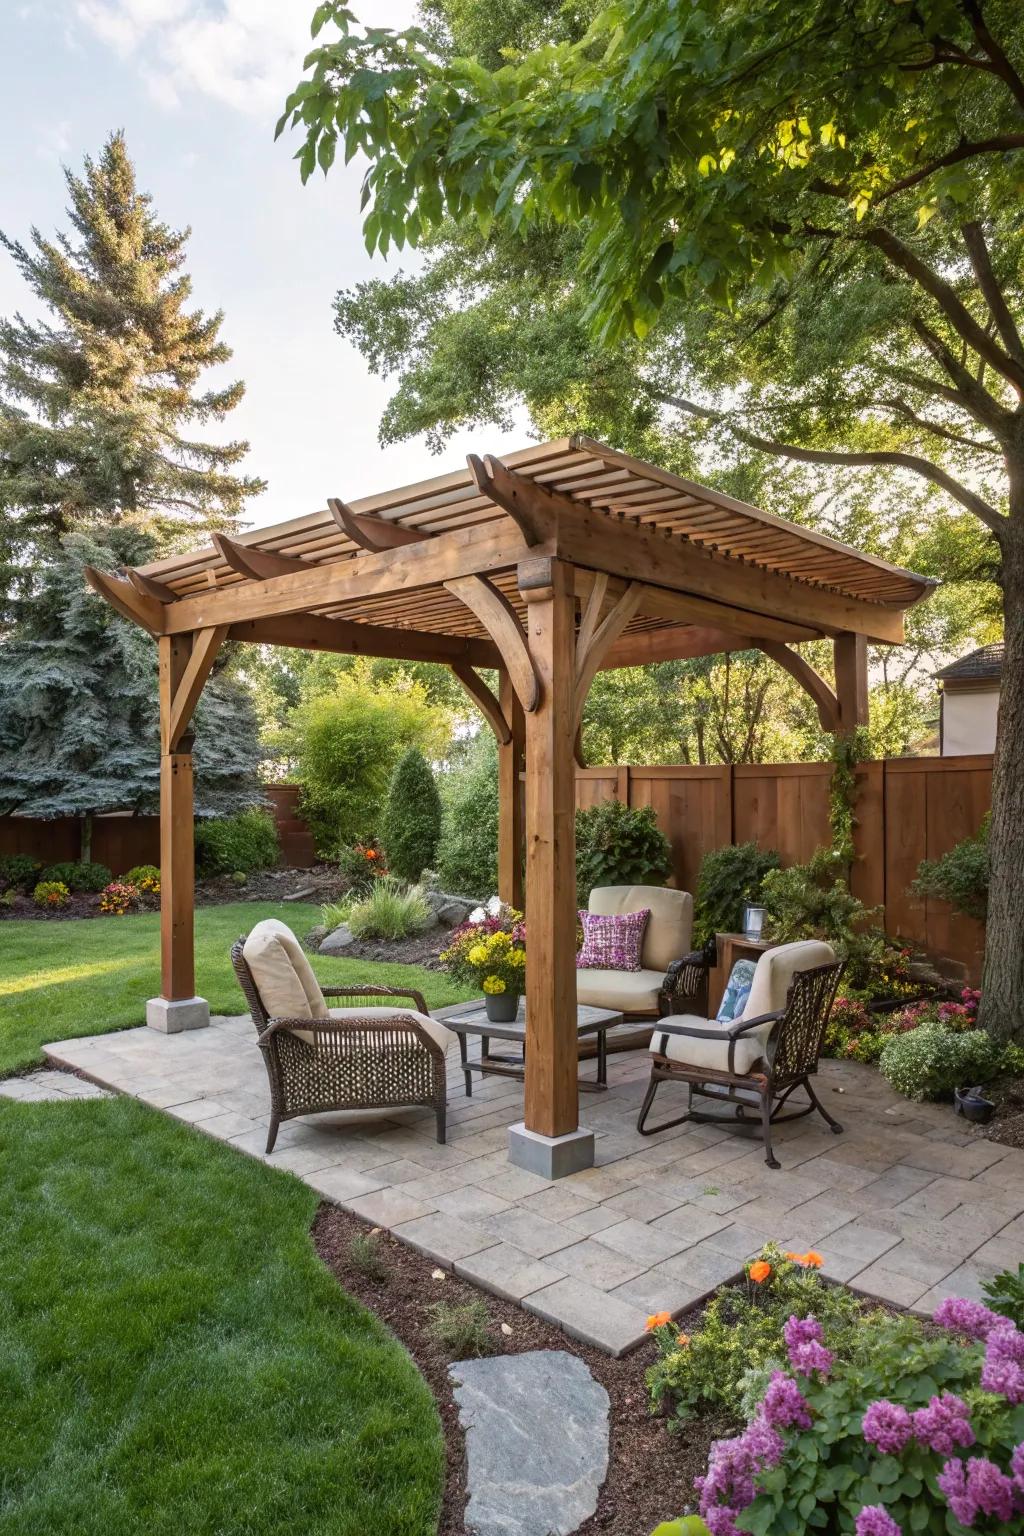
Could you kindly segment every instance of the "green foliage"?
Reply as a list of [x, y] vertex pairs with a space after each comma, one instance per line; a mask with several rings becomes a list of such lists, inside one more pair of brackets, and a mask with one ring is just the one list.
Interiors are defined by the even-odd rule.
[[701, 862], [696, 889], [693, 940], [695, 947], [701, 948], [712, 940], [717, 932], [738, 932], [741, 927], [744, 902], [760, 902], [762, 882], [769, 871], [780, 867], [779, 855], [773, 850], [762, 850], [752, 842], [722, 847], [706, 853]]
[[43, 870], [40, 879], [45, 882], [63, 882], [71, 892], [95, 893], [101, 891], [113, 878], [111, 870], [105, 865], [94, 862], [84, 863], [69, 861], [50, 865]]
[[833, 763], [829, 802], [833, 848], [840, 859], [849, 866], [855, 857], [854, 832], [856, 821], [854, 810], [858, 794], [856, 766], [868, 753], [868, 732], [862, 727], [852, 732], [836, 734], [832, 738], [830, 755]]
[[302, 791], [302, 808], [320, 851], [334, 856], [342, 845], [377, 836], [389, 781], [399, 759], [410, 746], [441, 754], [448, 736], [448, 717], [431, 705], [423, 685], [402, 677], [389, 686], [375, 684], [363, 669], [339, 674], [333, 692], [312, 696], [292, 711], [286, 734]]
[[469, 1302], [456, 1304], [439, 1301], [428, 1306], [427, 1336], [452, 1359], [458, 1360], [483, 1356], [494, 1352], [495, 1341], [490, 1331], [490, 1314], [483, 1298], [475, 1298]]
[[989, 837], [990, 815], [986, 814], [977, 833], [963, 840], [936, 860], [922, 860], [911, 888], [917, 896], [947, 900], [956, 910], [983, 922], [987, 919], [989, 878]]
[[[990, 1459], [1006, 1470], [1012, 1449], [1024, 1433], [1024, 1409], [978, 1387], [984, 1347], [924, 1327], [915, 1319], [880, 1313], [856, 1333], [850, 1357], [837, 1359], [831, 1371], [798, 1378], [812, 1427], [786, 1429], [782, 1460], [756, 1477], [757, 1497], [738, 1515], [738, 1525], [754, 1536], [795, 1536], [806, 1528], [852, 1532], [857, 1517], [864, 1507], [882, 1506], [898, 1531], [936, 1536], [962, 1532], [936, 1482], [950, 1451], [936, 1451], [914, 1434], [898, 1454], [883, 1454], [862, 1432], [865, 1410], [882, 1399], [912, 1413], [949, 1393], [967, 1405], [974, 1439], [967, 1456]], [[989, 1530], [1014, 1528], [1011, 1524], [991, 1523]]]
[[387, 867], [378, 846], [359, 842], [353, 845], [344, 844], [338, 849], [337, 860], [339, 874], [353, 893], [366, 893], [378, 877], [387, 873]]
[[698, 1516], [688, 1516], [661, 1523], [651, 1532], [651, 1536], [710, 1536], [709, 1530], [705, 1522]]
[[228, 817], [199, 819], [195, 825], [195, 851], [197, 870], [201, 877], [250, 872], [276, 867], [280, 858], [280, 846], [275, 819], [269, 811], [261, 808], [253, 808]]
[[187, 231], [175, 231], [157, 217], [149, 195], [139, 190], [122, 133], [110, 136], [97, 160], [86, 158], [82, 176], [66, 171], [71, 231], [50, 240], [34, 229], [28, 246], [0, 234], [42, 317], [30, 320], [18, 314], [0, 323], [0, 606], [8, 588], [30, 593], [32, 561], [55, 556], [62, 535], [111, 523], [144, 529], [163, 545], [233, 526], [247, 498], [263, 490], [263, 481], [233, 473], [248, 450], [247, 442], [200, 441], [202, 426], [219, 426], [243, 398], [241, 381], [206, 386], [205, 370], [225, 365], [232, 353], [219, 336], [223, 316], [188, 308], [192, 283], [184, 269]]
[[775, 1244], [767, 1244], [760, 1257], [770, 1268], [770, 1275], [759, 1283], [748, 1278], [739, 1284], [721, 1289], [705, 1309], [698, 1329], [687, 1337], [673, 1323], [653, 1328], [659, 1357], [647, 1372], [647, 1382], [653, 1410], [666, 1410], [679, 1425], [698, 1415], [718, 1409], [735, 1418], [750, 1381], [762, 1386], [772, 1370], [786, 1363], [783, 1329], [788, 1318], [815, 1316], [824, 1328], [826, 1346], [842, 1356], [849, 1355], [866, 1318], [864, 1306], [845, 1288], [824, 1285], [814, 1267], [793, 1262]]
[[857, 990], [869, 985], [874, 970], [885, 949], [884, 937], [876, 925], [878, 909], [869, 909], [851, 892], [845, 876], [846, 863], [841, 854], [832, 848], [818, 848], [807, 863], [769, 871], [762, 884], [762, 896], [768, 915], [766, 936], [781, 944], [814, 937], [831, 944], [839, 957], [847, 961], [846, 983]]
[[40, 881], [33, 889], [32, 898], [36, 906], [45, 909], [53, 909], [62, 907], [67, 905], [70, 899], [70, 891], [65, 883], [58, 881]]
[[498, 792], [497, 749], [492, 733], [488, 730], [479, 733], [465, 748], [451, 768], [442, 776], [439, 786], [442, 802], [442, 829], [437, 858], [437, 871], [442, 889], [484, 899], [497, 888]]
[[[159, 806], [158, 688], [155, 644], [149, 635], [117, 614], [85, 584], [84, 568], [91, 565], [109, 573], [150, 558], [153, 545], [128, 528], [68, 535], [47, 567], [32, 598], [18, 605], [17, 620], [4, 642], [0, 679], [0, 813], [42, 817], [76, 816], [123, 810], [152, 814]], [[194, 759], [197, 809], [205, 813], [231, 813], [259, 799], [258, 769], [262, 755], [252, 705], [234, 676], [237, 652], [229, 647], [223, 664], [208, 681], [196, 712]]]
[[376, 1284], [385, 1284], [390, 1278], [390, 1270], [383, 1253], [380, 1237], [372, 1232], [355, 1234], [348, 1246], [347, 1256], [349, 1263], [368, 1280]]
[[956, 1031], [938, 1023], [921, 1025], [908, 1033], [894, 1036], [886, 1044], [880, 1056], [880, 1070], [892, 1087], [909, 1099], [920, 1100], [951, 1097], [954, 1088], [984, 1082], [995, 1074], [1000, 1064], [1000, 1048], [987, 1031], [976, 1029]]
[[390, 870], [404, 880], [417, 881], [425, 868], [433, 867], [441, 834], [442, 806], [436, 783], [429, 764], [417, 747], [409, 747], [398, 762], [391, 779], [382, 824], [382, 842]]
[[408, 937], [422, 930], [429, 923], [430, 911], [419, 886], [407, 887], [393, 876], [382, 876], [374, 882], [368, 894], [351, 905], [346, 920], [353, 935], [359, 939], [375, 939], [398, 940]]
[[983, 1281], [982, 1290], [990, 1309], [1007, 1318], [1019, 1329], [1024, 1330], [1024, 1262], [1018, 1264], [1016, 1273], [1010, 1270], [1004, 1270], [989, 1280]]
[[337, 902], [322, 903], [320, 910], [321, 924], [330, 932], [342, 924], [347, 922], [355, 901], [351, 896]]
[[14, 887], [27, 889], [36, 883], [42, 866], [38, 860], [29, 855], [15, 854], [0, 857], [0, 880]]
[[157, 866], [150, 864], [142, 864], [133, 867], [120, 877], [124, 882], [133, 885], [143, 894], [159, 894], [161, 879], [161, 872]]
[[652, 806], [628, 807], [617, 801], [609, 801], [576, 812], [576, 863], [578, 904], [585, 907], [591, 890], [596, 887], [625, 884], [663, 885], [672, 872], [672, 852], [669, 840], [657, 825], [656, 812]]

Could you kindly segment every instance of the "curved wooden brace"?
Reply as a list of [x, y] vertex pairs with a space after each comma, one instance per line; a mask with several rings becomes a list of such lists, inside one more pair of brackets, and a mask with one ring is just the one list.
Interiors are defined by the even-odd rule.
[[535, 711], [540, 701], [540, 688], [523, 630], [515, 611], [508, 599], [484, 577], [473, 574], [444, 581], [444, 586], [475, 614], [498, 647], [516, 693], [524, 711], [529, 714]]
[[188, 728], [203, 688], [210, 674], [220, 648], [228, 633], [228, 625], [202, 630], [195, 634], [191, 652], [180, 682], [174, 693], [166, 726], [165, 752], [174, 753]]
[[837, 697], [824, 680], [800, 655], [782, 643], [760, 640], [757, 647], [792, 676], [808, 694], [816, 705], [819, 720], [824, 730], [833, 733], [840, 729], [840, 711]]
[[370, 552], [381, 552], [385, 550], [423, 541], [429, 537], [425, 532], [377, 517], [356, 513], [343, 502], [336, 498], [328, 498], [327, 505], [338, 528], [359, 547]]
[[250, 579], [259, 580], [309, 570], [315, 563], [273, 552], [263, 551], [251, 546], [244, 545], [216, 531], [212, 536], [212, 541], [219, 555], [232, 570]]
[[499, 744], [506, 745], [512, 741], [512, 731], [498, 700], [491, 690], [467, 663], [453, 661], [449, 668], [473, 701], [481, 711], [494, 733]]
[[[637, 611], [643, 596], [643, 584], [634, 582], [629, 585], [603, 620], [597, 622], [604, 593], [595, 581], [587, 607], [577, 643], [574, 696], [574, 723], [576, 731], [580, 730], [584, 706], [593, 680], [607, 652], [622, 633]], [[587, 644], [581, 645], [585, 625], [587, 629]]]
[[119, 614], [155, 636], [163, 631], [163, 610], [161, 604], [149, 596], [139, 591], [129, 582], [87, 565], [83, 571], [87, 582]]

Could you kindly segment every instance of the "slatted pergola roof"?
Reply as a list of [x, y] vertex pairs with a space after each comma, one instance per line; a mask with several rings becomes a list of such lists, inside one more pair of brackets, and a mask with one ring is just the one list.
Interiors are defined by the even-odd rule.
[[[449, 665], [499, 740], [499, 893], [517, 907], [526, 904], [528, 930], [525, 1134], [555, 1142], [576, 1133], [574, 762], [586, 695], [599, 669], [758, 646], [795, 677], [813, 698], [825, 729], [846, 733], [867, 719], [867, 642], [900, 642], [904, 611], [928, 594], [930, 581], [581, 436], [531, 446], [500, 459], [470, 457], [467, 468], [348, 504], [329, 498], [326, 509], [113, 576], [93, 570], [89, 579], [113, 607], [157, 637], [160, 655], [162, 996], [148, 1005], [153, 1027], [178, 1030], [208, 1023], [208, 1009], [194, 994], [191, 718], [220, 647], [227, 640], [432, 661]], [[814, 671], [791, 645], [828, 637], [834, 649], [834, 685]], [[496, 668], [498, 691], [480, 674]]]

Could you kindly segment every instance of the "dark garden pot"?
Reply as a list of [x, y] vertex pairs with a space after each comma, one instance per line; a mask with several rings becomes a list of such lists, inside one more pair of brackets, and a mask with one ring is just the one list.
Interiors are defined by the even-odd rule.
[[954, 1089], [954, 1111], [974, 1123], [985, 1124], [991, 1120], [995, 1107], [994, 1103], [986, 1098], [980, 1092], [980, 1088]]
[[496, 995], [486, 995], [484, 1000], [487, 1017], [493, 1023], [510, 1023], [515, 1022], [518, 1012], [520, 999], [518, 994], [505, 993]]

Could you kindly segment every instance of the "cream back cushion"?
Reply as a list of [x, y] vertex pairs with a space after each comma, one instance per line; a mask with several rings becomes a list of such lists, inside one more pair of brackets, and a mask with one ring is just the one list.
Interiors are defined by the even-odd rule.
[[250, 969], [266, 1013], [270, 1018], [311, 1019], [328, 1017], [327, 1005], [309, 961], [292, 931], [283, 923], [275, 919], [266, 919], [257, 924], [248, 935], [243, 948], [243, 956]]
[[795, 973], [835, 962], [835, 953], [829, 945], [821, 941], [805, 940], [775, 947], [764, 952], [758, 960], [748, 1000], [741, 1017], [745, 1020], [783, 1009]]
[[666, 972], [668, 965], [690, 951], [693, 919], [693, 898], [689, 892], [644, 885], [624, 885], [596, 888], [591, 891], [588, 904], [590, 912], [602, 915], [617, 915], [649, 909], [650, 915], [645, 931], [641, 957], [644, 969]]

